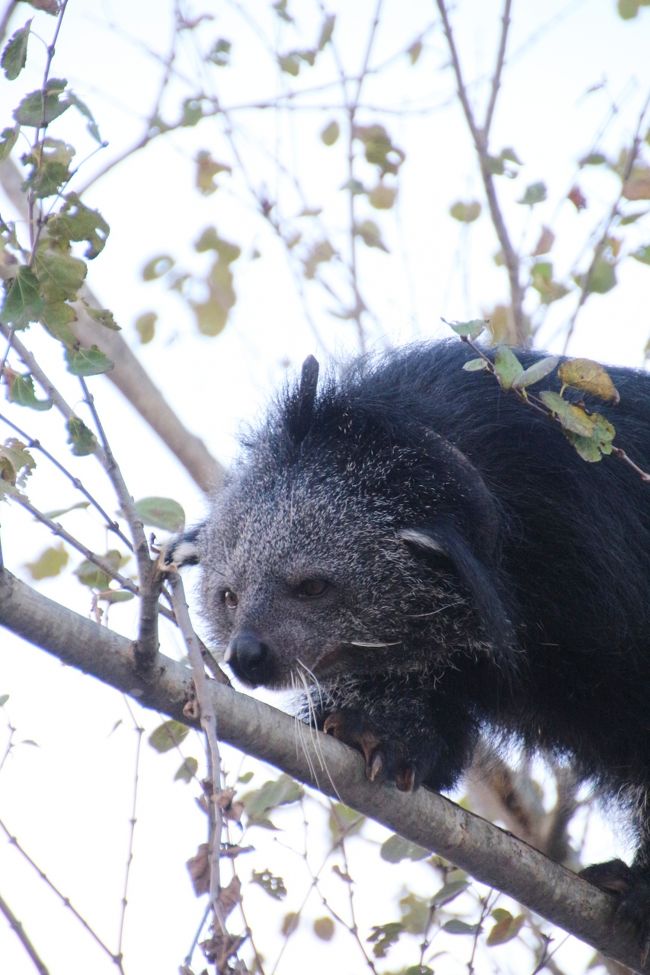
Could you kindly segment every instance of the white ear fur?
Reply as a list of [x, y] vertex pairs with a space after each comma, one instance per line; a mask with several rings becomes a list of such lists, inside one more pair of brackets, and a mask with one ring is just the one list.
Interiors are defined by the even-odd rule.
[[404, 541], [418, 546], [425, 549], [443, 554], [447, 554], [444, 549], [436, 540], [426, 533], [413, 529], [403, 529], [398, 532], [398, 537]]
[[195, 539], [191, 539], [181, 535], [173, 537], [165, 544], [163, 556], [163, 560], [166, 565], [174, 565], [178, 568], [190, 564], [197, 564], [200, 559], [200, 555], [199, 548]]

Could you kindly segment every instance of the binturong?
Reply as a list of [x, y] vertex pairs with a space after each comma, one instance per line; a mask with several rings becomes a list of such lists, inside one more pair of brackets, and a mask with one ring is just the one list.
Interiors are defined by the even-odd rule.
[[[623, 911], [647, 923], [650, 901], [650, 486], [629, 466], [612, 456], [586, 464], [553, 421], [502, 389], [490, 374], [462, 370], [473, 353], [463, 343], [419, 345], [361, 361], [319, 381], [316, 360], [305, 361], [300, 382], [280, 394], [261, 426], [243, 442], [243, 454], [202, 525], [170, 544], [167, 559], [201, 564], [200, 599], [207, 628], [237, 677], [248, 686], [302, 689], [302, 716], [362, 752], [369, 779], [388, 779], [407, 792], [422, 784], [436, 790], [450, 789], [468, 765], [480, 735], [509, 739], [572, 762], [578, 773], [621, 801], [638, 846], [631, 868], [617, 860], [590, 869], [593, 881], [622, 891]], [[616, 440], [643, 470], [650, 470], [650, 376], [616, 367], [608, 371], [620, 392], [620, 405], [596, 407], [616, 426]], [[525, 367], [540, 356], [520, 352]]]

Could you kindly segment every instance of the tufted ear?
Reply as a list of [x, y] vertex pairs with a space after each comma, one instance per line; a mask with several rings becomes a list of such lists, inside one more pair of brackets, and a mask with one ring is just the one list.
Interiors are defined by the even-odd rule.
[[434, 528], [402, 529], [398, 536], [425, 557], [429, 557], [439, 565], [442, 556], [446, 559], [451, 569], [469, 594], [486, 638], [492, 644], [500, 662], [508, 666], [514, 664], [514, 649], [515, 637], [508, 609], [500, 593], [492, 572], [477, 558], [468, 542], [448, 519], [440, 519]]
[[319, 370], [319, 363], [312, 354], [305, 359], [302, 367], [300, 384], [298, 390], [288, 404], [287, 411], [287, 428], [290, 438], [296, 446], [300, 445], [307, 435], [313, 420], [314, 407], [317, 393]]
[[203, 523], [187, 531], [173, 536], [165, 543], [162, 554], [162, 560], [165, 565], [174, 565], [178, 568], [188, 565], [196, 565], [200, 563], [201, 551], [198, 542], [199, 536], [203, 527]]

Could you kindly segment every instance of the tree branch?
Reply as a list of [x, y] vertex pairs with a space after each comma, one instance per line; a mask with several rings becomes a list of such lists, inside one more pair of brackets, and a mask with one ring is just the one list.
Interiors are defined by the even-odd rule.
[[[220, 739], [264, 761], [272, 763], [303, 782], [341, 800], [412, 841], [451, 860], [480, 881], [501, 890], [540, 915], [642, 975], [650, 975], [650, 963], [640, 961], [641, 951], [629, 931], [615, 920], [615, 900], [541, 854], [533, 848], [426, 788], [407, 795], [390, 786], [367, 782], [362, 773], [362, 758], [329, 736], [318, 735], [316, 744], [304, 735], [302, 752], [295, 749], [293, 718], [213, 680], [208, 684], [218, 718]], [[160, 654], [153, 674], [136, 674], [132, 642], [51, 601], [5, 571], [0, 574], [0, 624], [65, 662], [134, 697], [139, 703], [187, 723], [183, 709], [192, 692], [191, 670]]]
[[[120, 390], [127, 400], [156, 433], [183, 465], [198, 486], [207, 492], [220, 487], [225, 471], [214, 457], [209, 453], [202, 440], [189, 432], [168, 404], [164, 396], [152, 381], [120, 333], [95, 322], [81, 303], [74, 305], [78, 320], [71, 325], [74, 334], [85, 347], [96, 345], [115, 365], [106, 376]], [[12, 159], [6, 159], [0, 165], [0, 185], [13, 206], [24, 220], [28, 217], [21, 175]], [[82, 295], [90, 307], [100, 308], [104, 307], [88, 286], [83, 286]]]
[[500, 43], [486, 116], [485, 126], [481, 128], [477, 123], [473, 109], [470, 103], [455, 41], [444, 0], [436, 0], [449, 50], [459, 98], [478, 158], [481, 175], [493, 225], [500, 243], [509, 279], [514, 338], [517, 344], [526, 345], [528, 340], [523, 309], [524, 292], [520, 280], [520, 261], [509, 235], [497, 196], [490, 164], [488, 137], [497, 98], [505, 55], [507, 37], [510, 20], [510, 0], [505, 0]]

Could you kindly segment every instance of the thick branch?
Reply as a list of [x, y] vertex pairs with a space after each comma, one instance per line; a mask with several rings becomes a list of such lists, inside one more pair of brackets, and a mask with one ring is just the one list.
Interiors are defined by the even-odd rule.
[[[539, 914], [636, 971], [650, 975], [650, 963], [640, 965], [640, 952], [627, 930], [614, 921], [612, 899], [533, 848], [437, 794], [421, 789], [411, 796], [364, 780], [361, 757], [328, 736], [302, 735], [303, 750], [297, 751], [293, 719], [269, 706], [216, 682], [210, 682], [221, 739], [260, 759], [276, 765], [303, 782], [339, 799], [411, 840], [453, 861], [480, 881], [500, 889]], [[155, 672], [146, 676], [135, 674], [132, 642], [47, 599], [5, 571], [0, 573], [0, 623], [58, 658], [133, 697], [144, 705], [182, 721], [188, 721], [182, 710], [191, 693], [191, 673], [185, 666], [161, 655]]]

